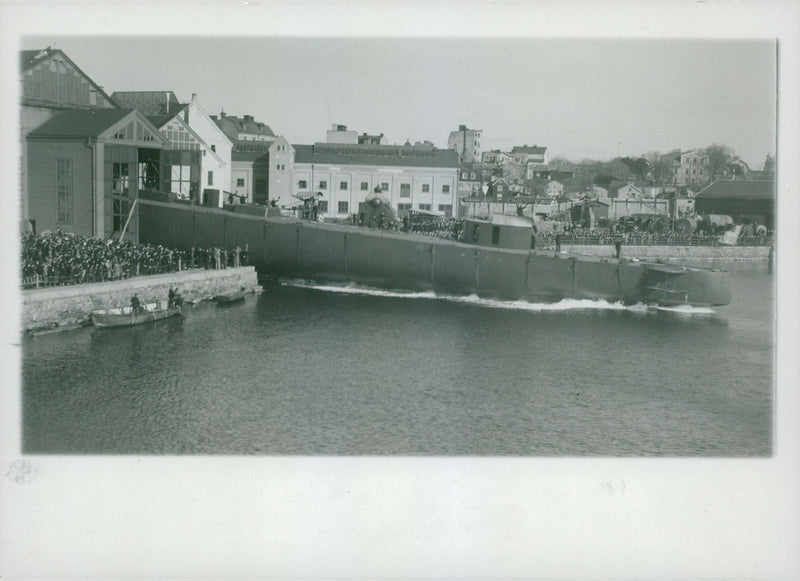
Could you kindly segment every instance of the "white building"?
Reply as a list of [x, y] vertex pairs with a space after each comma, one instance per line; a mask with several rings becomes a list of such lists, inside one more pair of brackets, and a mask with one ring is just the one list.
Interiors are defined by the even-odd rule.
[[460, 163], [468, 163], [481, 162], [481, 146], [482, 130], [470, 129], [464, 125], [460, 125], [458, 130], [450, 133], [447, 147], [458, 154]]
[[292, 195], [322, 193], [320, 212], [322, 216], [343, 218], [357, 213], [359, 204], [377, 188], [389, 199], [394, 210], [400, 215], [409, 210], [439, 211], [451, 217], [457, 213], [458, 156], [451, 150], [438, 149], [429, 145], [413, 146], [318, 143], [313, 145], [294, 145], [293, 186]]

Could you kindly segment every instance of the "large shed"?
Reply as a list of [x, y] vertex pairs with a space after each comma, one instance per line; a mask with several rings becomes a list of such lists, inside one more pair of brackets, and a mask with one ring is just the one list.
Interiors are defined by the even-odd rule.
[[774, 228], [775, 216], [775, 203], [776, 197], [774, 180], [716, 180], [695, 196], [695, 211], [699, 214], [723, 214], [730, 215], [738, 224], [746, 220], [763, 224], [769, 228]]

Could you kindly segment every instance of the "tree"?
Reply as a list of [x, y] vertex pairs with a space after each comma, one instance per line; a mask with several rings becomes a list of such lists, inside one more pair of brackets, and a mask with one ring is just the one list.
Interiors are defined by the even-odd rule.
[[657, 151], [650, 151], [645, 154], [644, 158], [649, 164], [649, 170], [651, 174], [651, 178], [654, 185], [659, 186], [670, 185], [671, 177], [671, 169], [666, 161], [664, 161], [661, 153]]
[[724, 145], [718, 144], [713, 144], [705, 149], [708, 160], [708, 172], [709, 176], [712, 180], [720, 177], [726, 168], [734, 158], [734, 151], [730, 148]]

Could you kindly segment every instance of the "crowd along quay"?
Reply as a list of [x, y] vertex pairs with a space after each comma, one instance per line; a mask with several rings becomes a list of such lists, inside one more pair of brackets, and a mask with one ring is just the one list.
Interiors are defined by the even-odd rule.
[[492, 221], [466, 220], [458, 241], [396, 231], [311, 221], [282, 216], [254, 216], [142, 199], [140, 219], [141, 241], [181, 248], [208, 245], [248, 247], [252, 264], [277, 279], [289, 277], [329, 282], [342, 282], [392, 289], [421, 290], [508, 300], [553, 301], [564, 299], [592, 299], [629, 304], [644, 303], [662, 306], [723, 306], [731, 302], [730, 274], [725, 270], [664, 264], [658, 262], [612, 257], [599, 257], [531, 248], [530, 228]]

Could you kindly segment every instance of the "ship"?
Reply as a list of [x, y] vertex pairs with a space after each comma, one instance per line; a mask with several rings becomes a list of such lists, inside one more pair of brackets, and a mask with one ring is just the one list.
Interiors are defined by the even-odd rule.
[[730, 274], [725, 270], [662, 263], [625, 258], [591, 256], [531, 247], [531, 228], [494, 220], [465, 219], [458, 240], [383, 228], [319, 222], [283, 216], [252, 216], [217, 210], [148, 201], [141, 206], [141, 240], [181, 248], [215, 245], [228, 248], [247, 246], [251, 264], [274, 279], [288, 278], [347, 283], [390, 289], [434, 292], [444, 294], [469, 295], [502, 300], [523, 300], [533, 302], [556, 302], [563, 299], [587, 299], [673, 307], [681, 305], [711, 307], [727, 305], [731, 300]]

